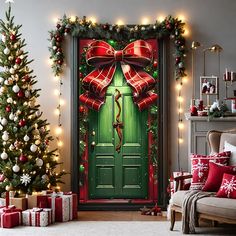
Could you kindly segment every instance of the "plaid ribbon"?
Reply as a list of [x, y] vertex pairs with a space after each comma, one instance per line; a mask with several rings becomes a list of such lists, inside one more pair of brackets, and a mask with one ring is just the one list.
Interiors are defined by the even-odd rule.
[[156, 82], [154, 78], [143, 70], [143, 67], [147, 66], [152, 60], [152, 48], [145, 40], [138, 40], [129, 44], [122, 50], [117, 51], [110, 45], [104, 41], [98, 40], [92, 43], [88, 49], [86, 55], [87, 64], [97, 67], [83, 79], [82, 86], [87, 91], [80, 96], [79, 100], [90, 108], [98, 111], [105, 101], [105, 97], [106, 91], [111, 82], [116, 70], [117, 62], [120, 62], [123, 73], [128, 85], [130, 85], [133, 91], [133, 98], [134, 102], [138, 107], [140, 111], [146, 108], [157, 100], [157, 94], [149, 91], [155, 87]]

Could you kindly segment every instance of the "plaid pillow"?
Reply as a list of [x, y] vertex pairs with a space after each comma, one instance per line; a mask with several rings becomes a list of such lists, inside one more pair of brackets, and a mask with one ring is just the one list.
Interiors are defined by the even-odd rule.
[[227, 165], [229, 164], [229, 160], [231, 153], [232, 152], [224, 152], [213, 155], [205, 155], [191, 154], [191, 161], [192, 167], [191, 172], [193, 176], [192, 179], [190, 189], [195, 190], [201, 190], [205, 184], [206, 180], [208, 176], [209, 168], [209, 162], [213, 162], [218, 163], [223, 165]]

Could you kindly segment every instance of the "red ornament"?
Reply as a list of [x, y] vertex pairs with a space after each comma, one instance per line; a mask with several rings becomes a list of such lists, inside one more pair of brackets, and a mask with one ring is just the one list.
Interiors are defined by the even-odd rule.
[[85, 109], [85, 107], [81, 105], [79, 108], [79, 112], [82, 113], [84, 113]]
[[178, 64], [179, 63], [181, 58], [180, 57], [176, 57], [175, 60], [176, 64]]
[[79, 74], [80, 79], [81, 78], [83, 78], [83, 73], [81, 71]]
[[3, 182], [5, 178], [5, 177], [2, 173], [0, 176], [0, 182]]
[[10, 36], [10, 40], [13, 41], [17, 40], [16, 39], [16, 35], [15, 34], [11, 34]]
[[15, 63], [19, 65], [20, 63], [21, 65], [21, 60], [22, 62], [21, 57], [20, 59], [19, 57], [15, 59]]
[[49, 139], [45, 140], [45, 144], [48, 145], [49, 145], [49, 140], [47, 140]]
[[158, 64], [156, 59], [155, 61], [154, 59], [153, 66], [154, 67], [156, 68]]
[[7, 112], [11, 112], [11, 108], [8, 104], [8, 107], [7, 105], [5, 109]]
[[109, 28], [108, 25], [109, 24], [105, 24], [102, 26], [104, 30], [107, 30]]
[[19, 158], [19, 161], [23, 163], [27, 162], [28, 160], [27, 156], [26, 156], [22, 154], [21, 154]]
[[65, 33], [69, 33], [70, 32], [70, 28], [65, 28]]
[[27, 75], [25, 75], [22, 79], [23, 82], [29, 82], [30, 81], [30, 77]]
[[191, 106], [190, 109], [191, 116], [197, 116], [198, 115], [197, 108], [196, 106]]
[[17, 94], [17, 95], [19, 98], [23, 98], [25, 95], [23, 90], [20, 90]]
[[62, 65], [63, 64], [63, 60], [57, 60], [57, 64]]
[[56, 40], [57, 42], [61, 42], [62, 41], [62, 37], [58, 36], [57, 35]]
[[62, 52], [62, 48], [58, 47], [60, 48], [57, 48], [57, 52], [61, 53]]
[[19, 122], [19, 126], [22, 127], [26, 125], [26, 123], [25, 119], [21, 119]]

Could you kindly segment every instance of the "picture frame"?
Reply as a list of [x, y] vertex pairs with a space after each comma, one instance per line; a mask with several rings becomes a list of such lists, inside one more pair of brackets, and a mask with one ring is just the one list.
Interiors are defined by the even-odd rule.
[[216, 76], [200, 76], [200, 94], [202, 98], [202, 95], [218, 95], [219, 91], [218, 90], [218, 77]]

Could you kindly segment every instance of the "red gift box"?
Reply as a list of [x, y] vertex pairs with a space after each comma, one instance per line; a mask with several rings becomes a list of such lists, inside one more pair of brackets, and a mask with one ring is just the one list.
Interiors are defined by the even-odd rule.
[[77, 194], [72, 194], [71, 192], [67, 193], [63, 193], [59, 192], [61, 193], [55, 193], [53, 194], [49, 197], [48, 198], [49, 207], [51, 207], [53, 211], [53, 220], [54, 218], [56, 222], [63, 222], [75, 219], [77, 219]]
[[13, 227], [21, 225], [22, 222], [21, 215], [22, 210], [20, 209], [15, 208], [15, 206], [12, 206], [8, 207], [2, 207], [0, 210], [0, 226], [3, 228], [13, 228]]

